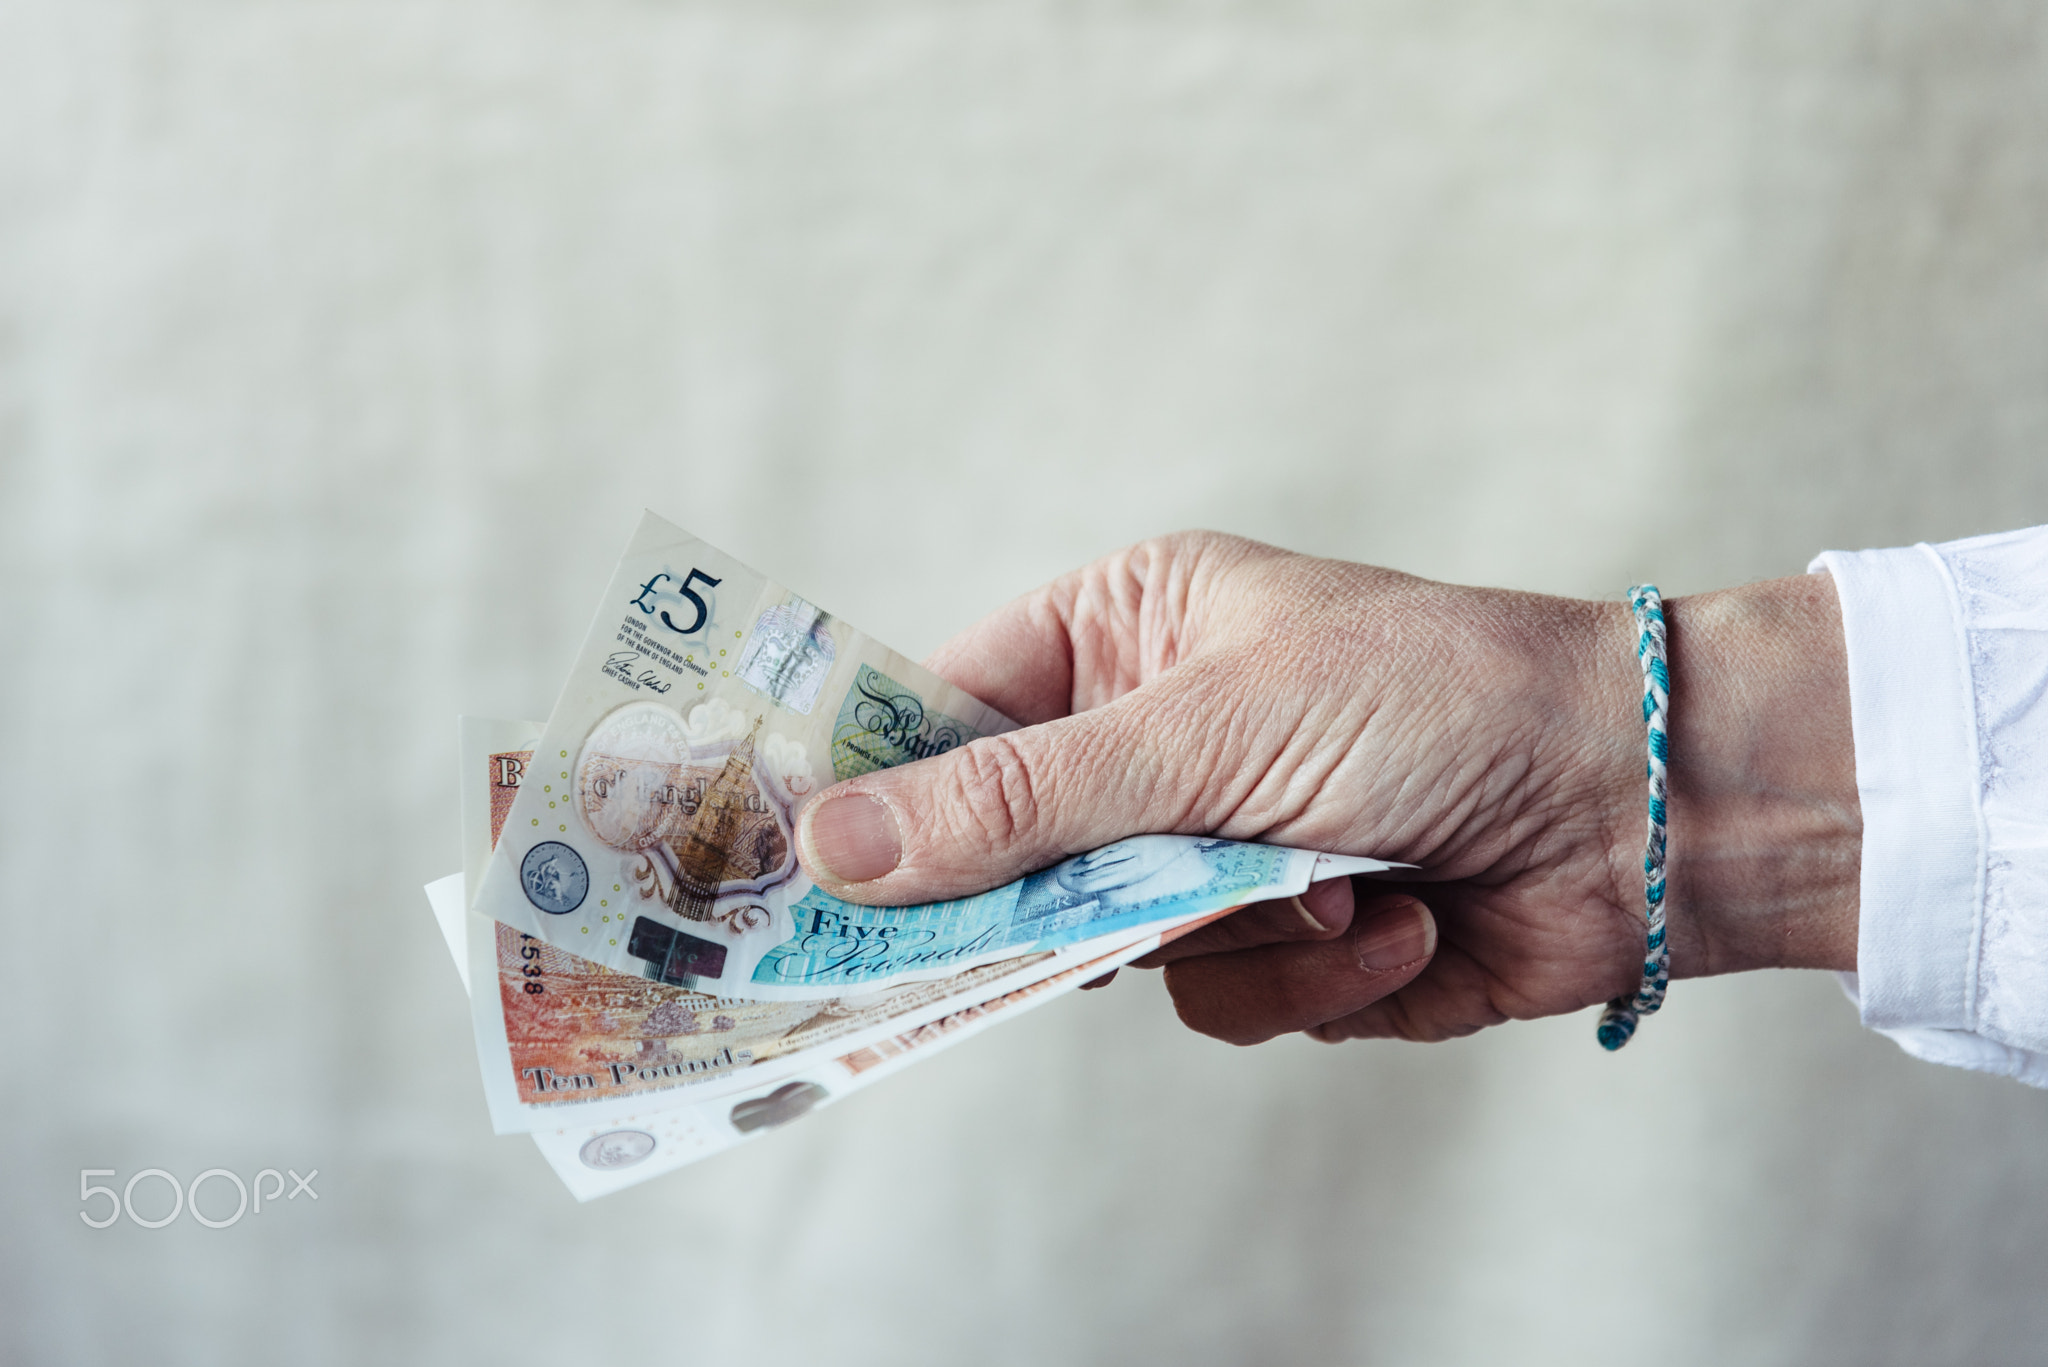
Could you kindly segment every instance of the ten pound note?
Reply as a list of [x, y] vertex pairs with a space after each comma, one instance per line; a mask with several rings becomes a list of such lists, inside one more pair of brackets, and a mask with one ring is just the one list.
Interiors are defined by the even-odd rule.
[[1136, 836], [976, 897], [918, 907], [868, 909], [815, 888], [795, 858], [794, 823], [803, 802], [829, 782], [928, 756], [1013, 727], [1008, 718], [650, 513], [636, 532], [548, 724], [464, 722], [465, 873], [428, 890], [472, 989], [479, 1053], [495, 1129], [528, 1131], [580, 1200], [628, 1185], [795, 1118], [907, 1061], [1068, 989], [1244, 903], [1296, 894], [1319, 878], [1390, 868], [1384, 862], [1188, 836]]

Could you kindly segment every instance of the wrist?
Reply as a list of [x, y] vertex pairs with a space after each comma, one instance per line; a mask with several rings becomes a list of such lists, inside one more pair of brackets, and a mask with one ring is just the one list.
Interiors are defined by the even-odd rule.
[[1692, 977], [1767, 967], [1855, 969], [1862, 819], [1857, 795], [1845, 649], [1835, 586], [1827, 575], [1801, 575], [1672, 601], [1667, 607], [1671, 677], [1668, 893], [1673, 977]]

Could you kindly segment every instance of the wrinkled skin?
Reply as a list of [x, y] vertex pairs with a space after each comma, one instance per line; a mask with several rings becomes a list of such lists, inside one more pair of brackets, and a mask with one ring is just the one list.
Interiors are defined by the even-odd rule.
[[[1215, 533], [1183, 533], [1132, 546], [1009, 604], [948, 643], [928, 663], [937, 672], [1027, 725], [933, 759], [841, 783], [806, 806], [800, 828], [804, 864], [827, 889], [857, 902], [907, 904], [975, 892], [1137, 832], [1209, 833], [1416, 864], [1401, 882], [1334, 880], [1290, 901], [1250, 907], [1139, 961], [1161, 967], [1181, 1017], [1194, 1029], [1241, 1044], [1300, 1029], [1326, 1040], [1369, 1037], [1442, 1040], [1502, 1022], [1577, 1010], [1635, 989], [1642, 949], [1643, 735], [1634, 627], [1624, 606], [1440, 584], [1370, 567], [1311, 558]], [[1833, 883], [1801, 902], [1833, 940], [1786, 956], [1779, 931], [1673, 916], [1673, 970], [1680, 974], [1841, 957], [1842, 890]], [[1779, 597], [1715, 609], [1785, 650], [1724, 669], [1699, 639], [1704, 692], [1792, 657], [1826, 628], [1833, 590], [1783, 580]], [[1795, 755], [1805, 766], [1771, 789], [1800, 793], [1801, 841], [1826, 817], [1832, 874], [1840, 882], [1845, 693], [1839, 727]], [[1696, 804], [1718, 833], [1783, 741], [1737, 723], [1698, 768], [1729, 780]], [[819, 811], [843, 797], [869, 798], [856, 837]], [[1723, 859], [1700, 821], [1700, 870], [1750, 868], [1756, 851]], [[1806, 683], [1831, 703], [1832, 676]], [[1698, 880], [1703, 909], [1721, 896]]]

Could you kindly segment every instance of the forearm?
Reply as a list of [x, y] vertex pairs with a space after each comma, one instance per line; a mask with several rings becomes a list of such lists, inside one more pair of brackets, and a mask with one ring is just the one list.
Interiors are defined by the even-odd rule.
[[1668, 888], [1674, 976], [1687, 977], [1773, 967], [1855, 969], [1862, 832], [1841, 614], [1832, 578], [1816, 573], [1671, 601], [1667, 612], [1672, 678]]

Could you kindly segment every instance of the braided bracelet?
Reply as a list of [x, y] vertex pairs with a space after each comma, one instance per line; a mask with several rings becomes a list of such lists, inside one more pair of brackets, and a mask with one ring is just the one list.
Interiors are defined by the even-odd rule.
[[1634, 995], [1614, 998], [1604, 1009], [1596, 1032], [1600, 1045], [1609, 1051], [1620, 1050], [1634, 1034], [1640, 1019], [1656, 1012], [1663, 1003], [1669, 978], [1669, 957], [1665, 933], [1665, 885], [1669, 679], [1665, 622], [1661, 596], [1655, 585], [1640, 585], [1630, 590], [1630, 606], [1639, 628], [1638, 655], [1644, 682], [1642, 709], [1648, 740], [1648, 833], [1644, 864], [1647, 941], [1640, 985]]

